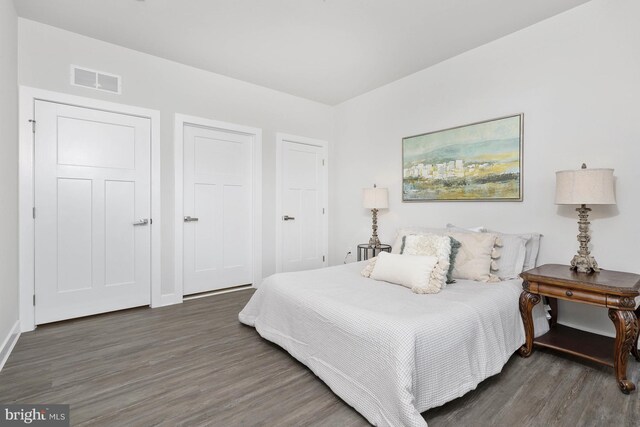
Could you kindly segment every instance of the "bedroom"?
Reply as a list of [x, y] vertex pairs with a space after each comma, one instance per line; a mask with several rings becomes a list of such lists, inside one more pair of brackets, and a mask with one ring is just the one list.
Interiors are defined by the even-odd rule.
[[[511, 2], [497, 1], [469, 12], [459, 1], [449, 9], [438, 9], [436, 2], [407, 2], [402, 6], [379, 2], [370, 10], [364, 2], [313, 1], [296, 10], [299, 21], [283, 19], [292, 3], [204, 2], [185, 8], [154, 0], [122, 2], [112, 8], [104, 1], [3, 0], [1, 11], [0, 167], [3, 205], [0, 209], [0, 362], [0, 404], [70, 404], [72, 423], [147, 425], [159, 423], [197, 425], [365, 425], [368, 421], [288, 353], [260, 337], [253, 328], [240, 325], [237, 317], [254, 291], [245, 290], [182, 302], [176, 253], [178, 220], [190, 213], [177, 211], [176, 114], [261, 130], [260, 212], [255, 212], [254, 272], [264, 279], [280, 270], [276, 245], [285, 212], [278, 211], [277, 147], [290, 135], [328, 142], [327, 173], [327, 266], [356, 262], [358, 244], [369, 242], [372, 212], [363, 207], [362, 190], [377, 185], [388, 190], [388, 207], [377, 214], [381, 243], [393, 244], [401, 227], [482, 226], [505, 233], [542, 233], [537, 264], [567, 264], [578, 248], [575, 206], [554, 205], [555, 171], [589, 168], [614, 168], [616, 206], [591, 206], [592, 253], [604, 269], [639, 274], [632, 242], [640, 233], [634, 213], [640, 208], [635, 189], [640, 132], [636, 126], [640, 93], [640, 31], [636, 24], [639, 2], [605, 0], [522, 3], [497, 12]], [[162, 197], [149, 229], [158, 234], [160, 250], [152, 251], [155, 291], [150, 310], [138, 309], [35, 327], [32, 298], [23, 279], [35, 270], [24, 267], [23, 225], [31, 215], [31, 202], [22, 205], [21, 147], [33, 128], [19, 114], [26, 88], [32, 88], [31, 96], [75, 97], [159, 112], [159, 138], [157, 186]], [[618, 390], [613, 369], [538, 348], [528, 359], [513, 355], [500, 373], [487, 379], [462, 397], [422, 413], [429, 425], [502, 425], [520, 422], [526, 425], [609, 424], [633, 425], [640, 414], [637, 391], [625, 396]], [[402, 202], [402, 138], [523, 113], [522, 202]], [[197, 62], [207, 43], [170, 44], [184, 28], [161, 24], [196, 21], [200, 32], [185, 33], [180, 42], [204, 36], [215, 11], [231, 17], [222, 30], [252, 19], [229, 47], [214, 45], [226, 65], [209, 56]], [[558, 323], [613, 338], [615, 329], [604, 308], [560, 302]], [[122, 77], [119, 95], [70, 84], [71, 65]], [[452, 27], [445, 42], [410, 44], [411, 34], [434, 35], [420, 26], [420, 17], [438, 23], [442, 12], [442, 25]], [[629, 380], [639, 383], [638, 363], [630, 356], [627, 368]], [[486, 18], [493, 26], [474, 25], [476, 16]], [[139, 342], [128, 358], [125, 344]], [[298, 31], [300, 45], [292, 42], [291, 31]], [[382, 36], [402, 45], [382, 44]], [[199, 6], [213, 15], [199, 16]], [[483, 419], [484, 409], [496, 414]], [[153, 406], [165, 408], [151, 415]]]

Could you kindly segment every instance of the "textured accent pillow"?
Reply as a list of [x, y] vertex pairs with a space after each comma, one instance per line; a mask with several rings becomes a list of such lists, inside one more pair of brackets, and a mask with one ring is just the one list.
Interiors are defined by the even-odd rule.
[[458, 252], [453, 272], [453, 278], [489, 282], [499, 281], [498, 277], [491, 273], [492, 255], [498, 238], [497, 234], [489, 233], [465, 232], [450, 232], [449, 235], [460, 242], [461, 246]]
[[431, 274], [431, 282], [439, 282], [441, 287], [445, 287], [447, 282], [447, 274], [450, 265], [451, 247], [451, 238], [448, 236], [433, 234], [424, 234], [422, 235], [406, 235], [403, 240], [403, 250], [402, 255], [411, 255], [434, 256], [438, 259], [437, 264]]
[[375, 280], [380, 280], [404, 286], [409, 288], [415, 293], [438, 293], [441, 288], [440, 283], [432, 283], [430, 279], [432, 271], [438, 262], [438, 258], [433, 256], [404, 255], [382, 252], [378, 256], [370, 277]]
[[540, 246], [540, 240], [542, 236], [540, 233], [526, 233], [510, 234], [498, 232], [496, 231], [488, 230], [489, 233], [494, 233], [499, 235], [504, 239], [508, 237], [518, 236], [527, 240], [525, 247], [526, 247], [526, 251], [524, 263], [522, 271], [527, 271], [527, 270], [535, 268]]
[[398, 254], [402, 253], [402, 249], [403, 241], [404, 236], [412, 234], [418, 235], [429, 234], [446, 234], [447, 231], [446, 228], [438, 228], [416, 227], [406, 227], [398, 229], [398, 230], [394, 244], [393, 244], [391, 253]]

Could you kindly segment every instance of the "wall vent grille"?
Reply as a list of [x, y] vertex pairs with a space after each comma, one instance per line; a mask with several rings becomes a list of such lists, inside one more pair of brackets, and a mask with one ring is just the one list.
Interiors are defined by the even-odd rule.
[[113, 74], [103, 72], [80, 67], [73, 65], [71, 67], [71, 84], [74, 86], [78, 86], [112, 93], [121, 94], [121, 77]]

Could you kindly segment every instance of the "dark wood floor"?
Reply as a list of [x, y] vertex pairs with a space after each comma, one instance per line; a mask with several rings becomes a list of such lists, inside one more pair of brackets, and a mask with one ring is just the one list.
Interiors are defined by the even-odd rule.
[[[82, 426], [179, 426], [364, 426], [367, 421], [337, 397], [305, 367], [279, 348], [260, 338], [255, 330], [237, 323], [237, 314], [251, 295], [251, 290], [188, 301], [183, 304], [157, 309], [141, 308], [39, 327], [35, 332], [23, 334], [0, 375], [0, 403], [67, 403], [71, 405], [71, 424]], [[461, 398], [423, 414], [430, 426], [640, 426], [640, 401], [637, 391], [627, 397], [618, 391], [611, 369], [559, 356], [551, 352], [537, 351], [528, 360], [513, 356], [501, 374], [486, 380], [475, 390]], [[640, 365], [634, 361], [630, 364], [631, 380], [638, 382]]]

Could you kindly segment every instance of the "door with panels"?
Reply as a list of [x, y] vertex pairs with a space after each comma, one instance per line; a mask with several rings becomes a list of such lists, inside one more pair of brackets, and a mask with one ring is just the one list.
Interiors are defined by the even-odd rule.
[[151, 163], [150, 156], [150, 119], [45, 101], [35, 101], [36, 132], [34, 145], [35, 265], [35, 322], [39, 324], [149, 304], [151, 283], [150, 188]]
[[281, 271], [286, 272], [314, 269], [326, 266], [326, 164], [326, 147], [296, 140], [282, 139], [281, 146], [279, 164], [281, 180], [280, 233], [279, 243], [280, 247]]
[[228, 130], [185, 124], [183, 130], [184, 151], [183, 178], [183, 210], [184, 214], [183, 231], [183, 294], [187, 295], [243, 285], [252, 284], [253, 266], [252, 188], [253, 176], [253, 136]]

